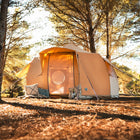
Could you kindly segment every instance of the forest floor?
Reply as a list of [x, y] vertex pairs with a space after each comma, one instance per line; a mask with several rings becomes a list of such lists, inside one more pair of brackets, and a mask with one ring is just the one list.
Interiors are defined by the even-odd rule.
[[19, 140], [54, 140], [52, 139], [60, 140], [58, 139], [65, 140], [65, 139], [72, 140], [83, 140], [81, 139], [88, 140], [140, 140], [140, 97], [121, 97], [118, 99], [102, 99], [98, 101], [96, 99], [92, 100], [81, 100], [59, 99], [37, 99], [33, 98], [29, 99], [7, 98], [2, 98], [3, 102], [0, 105], [0, 140], [4, 140], [8, 139], [14, 140], [18, 139]]

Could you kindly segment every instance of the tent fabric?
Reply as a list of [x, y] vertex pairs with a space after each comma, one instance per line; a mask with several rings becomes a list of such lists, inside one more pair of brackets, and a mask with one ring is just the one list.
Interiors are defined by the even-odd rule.
[[80, 48], [80, 47], [73, 44], [66, 44], [62, 47], [64, 48], [75, 51], [76, 52], [81, 52], [88, 53], [88, 52]]
[[106, 61], [105, 60], [105, 64], [107, 68], [110, 80], [110, 93], [112, 98], [117, 97], [118, 98], [119, 97], [118, 92], [119, 94], [119, 87], [117, 77], [115, 70], [114, 70], [112, 65], [110, 65], [110, 62]]
[[34, 58], [32, 62], [30, 63], [30, 67], [26, 77], [26, 81], [27, 85], [31, 85], [35, 83], [38, 83], [38, 86], [41, 88], [43, 88], [47, 86], [47, 74], [46, 76], [44, 72], [42, 75], [42, 70], [40, 62], [40, 59], [38, 58]]
[[109, 95], [113, 98], [118, 98], [119, 96], [118, 92], [119, 94], [119, 89], [118, 82], [117, 78], [110, 76], [110, 89], [111, 87], [110, 91], [111, 89], [110, 94], [112, 95]]
[[46, 63], [46, 59], [47, 59], [49, 54], [58, 53], [65, 53], [76, 52], [73, 50], [69, 50], [71, 49], [57, 47], [52, 47], [54, 48], [50, 48], [43, 51], [38, 54], [40, 54], [41, 66], [43, 70], [44, 68]]
[[80, 82], [79, 73], [79, 69], [78, 62], [77, 55], [73, 55], [73, 69], [74, 83], [74, 87], [78, 87]]
[[[101, 96], [99, 95], [109, 96], [110, 94], [110, 83], [108, 73], [105, 64], [103, 60], [99, 54], [95, 54], [89, 53], [91, 54], [85, 53], [78, 53], [79, 59], [80, 76], [80, 80], [82, 91], [82, 95], [91, 95], [92, 92], [92, 95], [98, 94], [96, 95]], [[88, 77], [94, 89], [94, 90], [92, 88], [90, 84], [89, 85]], [[84, 77], [84, 81], [83, 79]], [[95, 92], [93, 91], [95, 90]]]
[[81, 89], [81, 97], [87, 97], [98, 96], [108, 96], [117, 97], [118, 95], [118, 86], [116, 74], [112, 66], [98, 54], [94, 53], [90, 53], [85, 51], [81, 49], [76, 46], [70, 44], [61, 48], [59, 47], [55, 47], [47, 49], [41, 52], [40, 53], [40, 58], [34, 58], [34, 59], [28, 66], [27, 74], [26, 79], [27, 85], [32, 85], [30, 84], [38, 83], [38, 87], [40, 88], [49, 90], [51, 96], [52, 95], [58, 95], [62, 96], [65, 95], [69, 96], [69, 88], [75, 88], [80, 87]]

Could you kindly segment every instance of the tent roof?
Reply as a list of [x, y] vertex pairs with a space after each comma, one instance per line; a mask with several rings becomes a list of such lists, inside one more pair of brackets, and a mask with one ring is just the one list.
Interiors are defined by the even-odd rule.
[[51, 53], [64, 52], [81, 52], [88, 53], [88, 52], [83, 50], [77, 46], [76, 46], [73, 44], [67, 44], [62, 47], [55, 47], [49, 48], [40, 52], [40, 54], [46, 54]]
[[62, 47], [65, 48], [70, 49], [75, 51], [76, 52], [81, 52], [88, 53], [88, 52], [84, 50], [78, 46], [77, 46], [73, 44], [66, 44]]
[[70, 49], [57, 47], [53, 47], [48, 49], [47, 49], [40, 52], [40, 54], [47, 54], [51, 53], [64, 52], [75, 52], [75, 51]]

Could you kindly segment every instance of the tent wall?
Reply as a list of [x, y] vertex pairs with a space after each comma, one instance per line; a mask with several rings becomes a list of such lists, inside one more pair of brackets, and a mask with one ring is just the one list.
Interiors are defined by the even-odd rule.
[[89, 95], [94, 96], [92, 95], [103, 96], [110, 96], [110, 82], [108, 72], [105, 64], [103, 60], [99, 54], [83, 53], [78, 53], [79, 58], [79, 62], [80, 78], [80, 82], [82, 91], [82, 95]]
[[[45, 89], [49, 89], [50, 86], [52, 88], [51, 89], [55, 89], [54, 83], [50, 83], [50, 77], [52, 77], [54, 71], [61, 71], [60, 74], [61, 75], [57, 74], [55, 78], [63, 77], [62, 73], [64, 72], [67, 79], [65, 85], [67, 88], [63, 93], [58, 93], [61, 97], [64, 93], [68, 95], [69, 93], [69, 88], [77, 87], [81, 86], [81, 94], [83, 97], [86, 96], [105, 96], [118, 97], [118, 88], [119, 90], [116, 74], [113, 68], [110, 64], [103, 60], [103, 59], [99, 54], [87, 53], [79, 51], [79, 52], [72, 50], [64, 48], [60, 48], [56, 47], [55, 48], [51, 48], [43, 51], [40, 53], [40, 59], [36, 58], [29, 64], [28, 69], [27, 78], [26, 76], [27, 85], [31, 85], [37, 83], [39, 87]], [[52, 95], [55, 94], [50, 89]], [[61, 54], [66, 54], [64, 55], [59, 55]], [[59, 89], [58, 85], [57, 88]], [[54, 57], [49, 57], [52, 56]]]
[[31, 85], [37, 83], [38, 83], [38, 86], [42, 88], [46, 88], [47, 84], [46, 82], [46, 78], [42, 72], [40, 61], [41, 60], [37, 58], [33, 58], [35, 59], [30, 63], [30, 67], [26, 77], [26, 81], [27, 85]]
[[118, 99], [119, 95], [119, 86], [117, 76], [115, 71], [111, 65], [106, 61], [105, 60], [106, 67], [107, 67], [110, 80], [110, 89], [111, 87], [110, 92], [112, 98], [116, 98], [117, 97]]
[[48, 83], [48, 67], [49, 59], [49, 55], [44, 55], [43, 61], [43, 65], [42, 72], [43, 78], [45, 85], [44, 84], [43, 89], [48, 89], [49, 84]]

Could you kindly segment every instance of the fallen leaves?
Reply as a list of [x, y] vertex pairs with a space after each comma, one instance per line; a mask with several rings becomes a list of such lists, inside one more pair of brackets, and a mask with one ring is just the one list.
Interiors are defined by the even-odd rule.
[[98, 139], [115, 140], [136, 139], [140, 139], [140, 103], [137, 99], [135, 102], [130, 100], [123, 101], [115, 100], [101, 100], [97, 102], [96, 100], [80, 100], [58, 99], [25, 99], [27, 100], [20, 99], [4, 99], [5, 102], [2, 104], [0, 104], [0, 139], [61, 139], [78, 140], [85, 139], [93, 139], [91, 140]]

